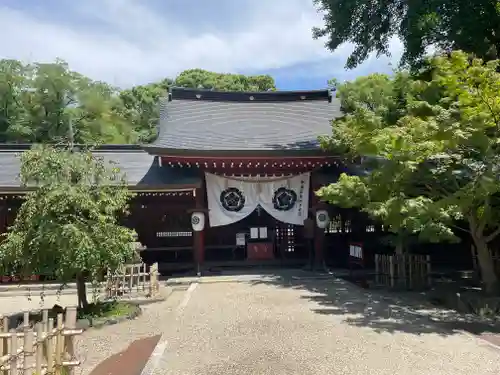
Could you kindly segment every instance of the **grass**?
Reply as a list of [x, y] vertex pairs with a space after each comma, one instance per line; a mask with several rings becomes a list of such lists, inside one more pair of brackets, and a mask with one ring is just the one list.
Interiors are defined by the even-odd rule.
[[135, 310], [135, 306], [131, 304], [126, 302], [114, 301], [109, 301], [105, 302], [100, 302], [90, 303], [86, 309], [78, 309], [78, 319], [101, 318], [109, 318], [123, 316], [128, 315]]

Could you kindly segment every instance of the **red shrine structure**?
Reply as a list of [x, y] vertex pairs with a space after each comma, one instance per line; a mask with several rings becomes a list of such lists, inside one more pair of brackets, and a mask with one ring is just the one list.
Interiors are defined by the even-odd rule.
[[[327, 153], [320, 148], [318, 137], [331, 134], [331, 120], [341, 115], [340, 104], [330, 91], [220, 92], [209, 90], [172, 88], [162, 106], [157, 138], [152, 144], [102, 146], [94, 154], [116, 163], [126, 175], [130, 189], [137, 193], [131, 203], [131, 213], [124, 224], [135, 229], [145, 249], [141, 254], [146, 262], [158, 261], [163, 272], [193, 269], [198, 271], [217, 266], [252, 265], [304, 265], [312, 249], [316, 263], [321, 264], [325, 259], [334, 266], [346, 266], [349, 250], [348, 241], [368, 240], [376, 228], [358, 213], [326, 205], [318, 200], [314, 193], [320, 187], [336, 180], [345, 167], [338, 156]], [[31, 145], [0, 145], [0, 231], [6, 231], [13, 221], [25, 191], [19, 185], [18, 176], [20, 168], [18, 154]]]

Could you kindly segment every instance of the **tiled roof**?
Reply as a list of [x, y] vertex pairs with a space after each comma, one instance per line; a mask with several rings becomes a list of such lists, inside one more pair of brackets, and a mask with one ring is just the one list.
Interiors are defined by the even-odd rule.
[[[195, 172], [186, 168], [182, 169], [175, 169], [160, 166], [157, 157], [152, 156], [142, 150], [139, 146], [125, 145], [113, 145], [111, 146], [104, 146], [95, 151], [94, 155], [103, 157], [106, 162], [113, 162], [113, 165], [119, 168], [126, 176], [129, 186], [139, 187], [158, 187], [162, 186], [168, 189], [168, 185], [194, 185], [199, 183], [200, 179]], [[20, 186], [19, 178], [20, 168], [20, 153], [29, 148], [29, 145], [0, 145], [0, 187], [5, 188], [14, 188]]]
[[313, 91], [294, 91], [250, 93], [246, 92], [222, 92], [203, 90], [173, 88], [163, 104], [158, 139], [150, 145], [145, 145], [145, 149], [170, 149], [199, 151], [214, 150], [226, 151], [233, 150], [249, 151], [280, 150], [314, 150], [319, 147], [318, 136], [331, 134], [331, 120], [341, 115], [339, 101], [331, 96], [329, 90]]

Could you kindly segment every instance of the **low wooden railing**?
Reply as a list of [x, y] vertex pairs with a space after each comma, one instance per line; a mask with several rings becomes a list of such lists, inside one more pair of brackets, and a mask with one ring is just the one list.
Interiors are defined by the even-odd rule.
[[18, 329], [8, 329], [11, 325], [8, 316], [1, 318], [0, 349], [0, 375], [15, 375], [20, 374], [29, 375], [48, 374], [63, 375], [73, 373], [73, 369], [79, 366], [80, 362], [75, 358], [74, 343], [74, 337], [81, 334], [84, 330], [76, 329], [77, 313], [76, 307], [67, 307], [65, 315], [59, 313], [55, 322], [53, 318], [49, 318], [48, 310], [43, 310], [42, 321], [35, 323], [34, 328], [30, 323], [30, 312], [24, 312], [23, 325]]
[[416, 255], [412, 254], [390, 255], [375, 254], [375, 270], [376, 284], [392, 288], [415, 289], [424, 289], [430, 287], [432, 283], [431, 274], [431, 263], [429, 255]]
[[138, 295], [148, 297], [156, 297], [159, 292], [159, 280], [158, 263], [155, 263], [149, 267], [144, 263], [137, 263], [133, 264], [127, 264], [121, 267], [113, 273], [108, 272], [106, 276], [105, 287], [105, 295], [107, 299], [118, 298], [128, 295], [129, 296]]

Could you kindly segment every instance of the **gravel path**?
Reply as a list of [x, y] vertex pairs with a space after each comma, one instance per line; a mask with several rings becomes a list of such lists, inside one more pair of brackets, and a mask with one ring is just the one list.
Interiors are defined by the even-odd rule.
[[148, 305], [141, 306], [142, 310], [142, 315], [135, 319], [114, 325], [105, 326], [99, 329], [89, 329], [76, 339], [76, 351], [77, 357], [82, 363], [81, 367], [76, 373], [76, 375], [87, 375], [100, 363], [112, 355], [123, 351], [136, 340], [161, 334], [165, 330], [172, 324], [175, 309], [178, 305], [183, 295], [183, 291], [174, 291], [166, 301], [153, 303]]
[[[61, 296], [51, 295], [47, 295], [42, 299], [39, 292], [33, 292], [31, 298], [24, 296], [2, 296], [0, 292], [0, 315], [8, 315], [19, 312], [46, 308], [50, 308], [57, 304], [63, 307], [71, 306], [75, 306], [79, 303], [76, 294], [60, 295]], [[89, 302], [93, 300], [93, 294], [89, 292], [88, 297]]]
[[284, 287], [271, 282], [253, 282], [201, 284], [194, 290], [189, 302], [173, 324], [164, 331], [169, 344], [154, 375], [287, 374], [328, 374], [371, 375], [375, 374], [462, 375], [470, 374], [483, 375], [500, 373], [500, 352], [485, 344], [476, 338], [443, 330], [421, 316], [416, 316], [402, 306], [392, 306], [386, 301], [381, 301], [342, 281], [329, 280]]
[[[363, 291], [341, 280], [279, 282], [271, 279], [243, 278], [237, 283], [197, 284], [190, 292], [183, 290], [174, 292], [166, 301], [143, 306], [143, 314], [136, 320], [88, 331], [77, 338], [77, 354], [83, 365], [75, 374], [87, 375], [98, 364], [111, 355], [123, 351], [133, 342], [141, 338], [162, 334], [168, 345], [153, 375], [270, 374], [274, 375], [343, 374], [463, 375], [473, 373], [477, 375], [500, 374], [500, 352], [476, 338], [452, 331], [451, 327], [438, 325], [403, 303], [397, 303]], [[60, 296], [59, 305], [72, 304], [70, 296]], [[0, 313], [10, 304], [0, 297]], [[46, 301], [48, 307], [55, 303]]]
[[[170, 314], [178, 304], [183, 292], [179, 291], [174, 293], [165, 301], [142, 306], [143, 313], [137, 319], [110, 326], [106, 326], [99, 329], [91, 329], [76, 337], [76, 343], [75, 347], [77, 359], [81, 361], [81, 366], [76, 370], [75, 375], [87, 375], [100, 363], [110, 356], [125, 350], [134, 341], [142, 338], [154, 336], [161, 332], [163, 328], [168, 326], [171, 322], [169, 318]], [[22, 311], [51, 307], [56, 303], [64, 307], [73, 306], [77, 303], [77, 295], [46, 296], [42, 301], [39, 296], [33, 296], [30, 302], [26, 296], [12, 297], [5, 297], [0, 295], [0, 314], [6, 315]], [[92, 301], [92, 293], [87, 297]]]

